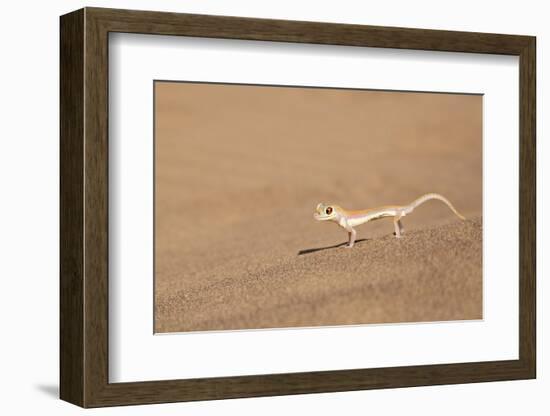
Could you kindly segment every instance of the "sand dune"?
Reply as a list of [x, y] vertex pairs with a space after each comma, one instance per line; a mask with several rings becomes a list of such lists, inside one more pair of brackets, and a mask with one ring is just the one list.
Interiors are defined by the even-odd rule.
[[185, 331], [331, 325], [482, 319], [482, 281], [481, 277], [482, 245], [482, 226], [479, 218], [410, 232], [400, 240], [391, 235], [362, 240], [351, 250], [339, 245], [304, 248], [293, 256], [274, 256], [268, 260], [243, 270], [240, 262], [229, 262], [222, 268], [223, 276], [216, 280], [201, 281], [159, 299], [157, 308], [159, 332]]

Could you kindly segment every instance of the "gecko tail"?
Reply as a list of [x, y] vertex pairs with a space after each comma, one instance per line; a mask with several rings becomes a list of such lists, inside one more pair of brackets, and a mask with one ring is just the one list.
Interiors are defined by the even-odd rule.
[[439, 200], [445, 203], [453, 212], [456, 216], [462, 220], [465, 220], [466, 218], [458, 212], [448, 199], [441, 195], [436, 193], [430, 193], [422, 196], [418, 198], [414, 201], [408, 206], [408, 213], [412, 212], [415, 208], [428, 201], [434, 199]]

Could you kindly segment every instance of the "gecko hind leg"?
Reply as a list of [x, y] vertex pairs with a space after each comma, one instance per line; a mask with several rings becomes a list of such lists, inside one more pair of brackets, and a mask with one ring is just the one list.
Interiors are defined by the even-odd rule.
[[395, 228], [394, 234], [396, 237], [397, 238], [401, 238], [404, 231], [404, 229], [400, 219], [402, 217], [395, 217], [394, 222], [394, 230]]

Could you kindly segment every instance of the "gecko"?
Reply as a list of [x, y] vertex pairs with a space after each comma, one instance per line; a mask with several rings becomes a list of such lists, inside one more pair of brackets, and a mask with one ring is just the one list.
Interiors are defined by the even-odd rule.
[[436, 193], [430, 193], [423, 195], [407, 205], [400, 206], [396, 205], [379, 207], [370, 209], [350, 211], [344, 209], [337, 205], [319, 203], [314, 214], [314, 218], [319, 221], [333, 221], [348, 232], [348, 245], [345, 246], [349, 248], [354, 246], [356, 235], [355, 227], [371, 221], [387, 217], [393, 217], [394, 229], [396, 238], [401, 238], [404, 231], [401, 220], [405, 216], [413, 212], [413, 210], [422, 204], [430, 200], [439, 200], [445, 203], [453, 212], [458, 217], [462, 220], [466, 219], [454, 207], [448, 199], [441, 195]]

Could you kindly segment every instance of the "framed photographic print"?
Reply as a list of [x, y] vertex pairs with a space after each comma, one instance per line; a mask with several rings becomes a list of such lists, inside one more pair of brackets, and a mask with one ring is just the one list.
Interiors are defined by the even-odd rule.
[[525, 379], [536, 375], [535, 292], [535, 37], [91, 8], [61, 16], [61, 383], [60, 398], [83, 407], [91, 407]]

